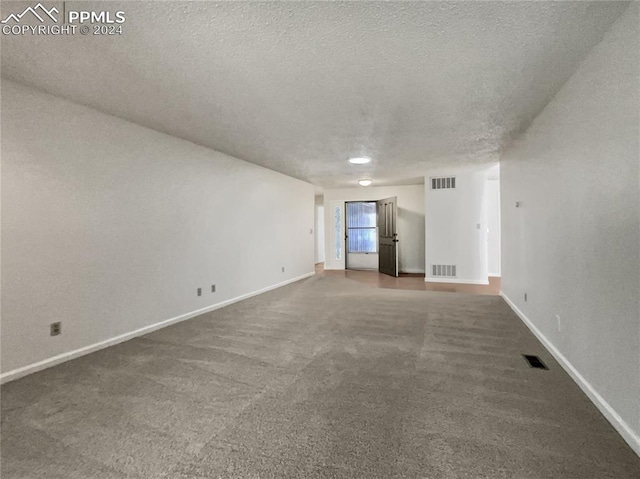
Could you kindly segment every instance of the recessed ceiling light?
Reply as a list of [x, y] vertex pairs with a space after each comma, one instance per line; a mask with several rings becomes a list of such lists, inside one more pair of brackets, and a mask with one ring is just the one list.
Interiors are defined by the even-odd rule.
[[368, 186], [372, 184], [372, 181], [368, 179], [362, 179], [357, 182], [362, 186]]
[[353, 158], [350, 158], [348, 161], [353, 164], [365, 164], [371, 162], [371, 158], [369, 157], [357, 157]]

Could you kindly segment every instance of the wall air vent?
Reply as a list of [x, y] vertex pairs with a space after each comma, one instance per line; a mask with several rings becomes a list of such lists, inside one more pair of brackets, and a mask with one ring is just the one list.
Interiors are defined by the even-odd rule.
[[456, 277], [456, 265], [439, 265], [431, 264], [431, 277], [446, 277], [451, 278]]
[[456, 177], [431, 177], [431, 190], [450, 189], [456, 189]]

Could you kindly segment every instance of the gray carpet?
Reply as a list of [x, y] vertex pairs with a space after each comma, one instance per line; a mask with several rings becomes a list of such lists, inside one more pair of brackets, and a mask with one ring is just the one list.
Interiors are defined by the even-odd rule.
[[[56, 479], [121, 478], [149, 479], [319, 477], [354, 478], [573, 478], [640, 478], [640, 460], [499, 297], [377, 289], [346, 279], [317, 276], [2, 386], [2, 478]], [[520, 353], [539, 354], [550, 367], [549, 372], [528, 368]]]

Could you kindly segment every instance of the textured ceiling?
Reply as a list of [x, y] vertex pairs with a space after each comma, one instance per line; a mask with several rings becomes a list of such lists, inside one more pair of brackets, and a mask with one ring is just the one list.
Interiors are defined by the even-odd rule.
[[[376, 185], [420, 182], [426, 168], [497, 161], [500, 149], [526, 126], [548, 102], [627, 5], [621, 2], [339, 2], [101, 2], [67, 2], [67, 9], [124, 10], [127, 18], [122, 37], [79, 36], [2, 36], [2, 75], [17, 81], [170, 134], [326, 187], [353, 186], [359, 177], [370, 176]], [[364, 154], [375, 159], [369, 166], [352, 166], [345, 160], [350, 156]], [[2, 2], [2, 15], [16, 8], [14, 2]]]

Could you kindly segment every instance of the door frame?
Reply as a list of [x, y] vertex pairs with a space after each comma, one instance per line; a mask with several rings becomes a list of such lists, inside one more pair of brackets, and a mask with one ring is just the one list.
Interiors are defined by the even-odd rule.
[[[377, 204], [377, 200], [351, 200], [344, 202], [344, 237], [345, 271], [349, 269], [348, 266], [349, 251], [348, 250], [348, 226], [347, 203], [373, 203]], [[378, 212], [376, 207], [376, 242], [378, 242]], [[377, 254], [379, 254], [379, 244], [376, 245]]]

